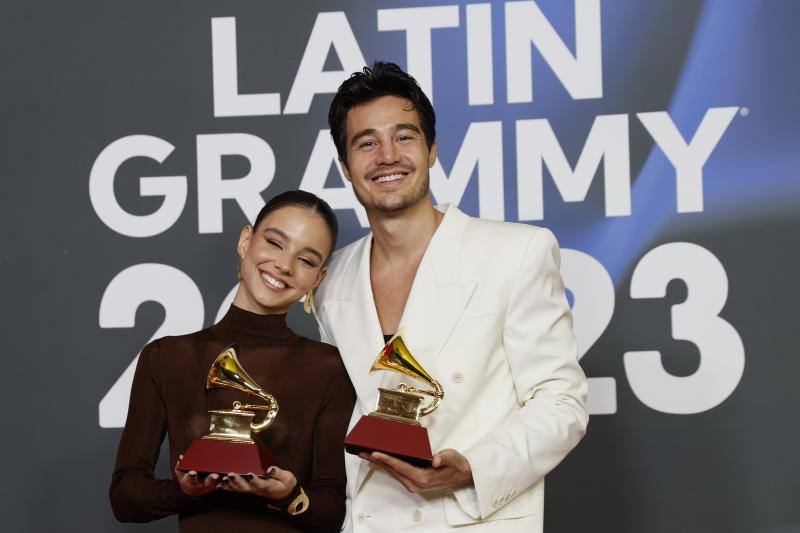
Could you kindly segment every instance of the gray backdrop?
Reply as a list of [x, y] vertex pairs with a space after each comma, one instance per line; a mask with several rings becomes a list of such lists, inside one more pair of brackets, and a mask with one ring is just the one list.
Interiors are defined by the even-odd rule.
[[[7, 2], [0, 22], [2, 109], [3, 334], [7, 340], [1, 398], [8, 414], [2, 441], [6, 477], [1, 492], [5, 531], [171, 531], [175, 518], [147, 525], [118, 525], [110, 512], [107, 491], [127, 399], [124, 374], [150, 338], [211, 325], [235, 283], [235, 239], [262, 199], [301, 185], [326, 197], [338, 209], [342, 246], [365, 233], [352, 198], [331, 162], [326, 117], [331, 91], [360, 60], [389, 59], [412, 71], [429, 91], [437, 108], [440, 164], [431, 186], [438, 201], [456, 202], [470, 214], [548, 226], [559, 238], [587, 376], [594, 378], [589, 436], [548, 478], [545, 523], [550, 532], [800, 531], [796, 410], [798, 254], [800, 192], [796, 63], [798, 4], [790, 1], [629, 2], [592, 0], [478, 4], [430, 2]], [[290, 312], [290, 323], [301, 335], [316, 336], [315, 326], [298, 310]]]

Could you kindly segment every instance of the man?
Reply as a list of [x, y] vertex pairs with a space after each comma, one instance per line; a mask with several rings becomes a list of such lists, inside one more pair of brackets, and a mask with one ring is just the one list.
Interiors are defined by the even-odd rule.
[[583, 437], [588, 419], [585, 404], [587, 383], [578, 363], [570, 313], [560, 275], [557, 243], [548, 229], [469, 218], [454, 206], [435, 209], [429, 191], [429, 170], [436, 158], [434, 110], [414, 79], [393, 64], [379, 62], [343, 82], [330, 107], [329, 122], [342, 169], [369, 218], [371, 234], [339, 250], [331, 264], [327, 279], [314, 298], [322, 340], [337, 346], [359, 397], [351, 424], [374, 409], [378, 386], [393, 387], [404, 377], [390, 372], [368, 373], [386, 339], [403, 327], [403, 340], [423, 367], [444, 385], [445, 397], [437, 411], [424, 419], [435, 454], [432, 468], [420, 468], [381, 453], [346, 457], [351, 509], [344, 528], [359, 531], [446, 531], [454, 527], [480, 523], [483, 531], [542, 531], [544, 478]]

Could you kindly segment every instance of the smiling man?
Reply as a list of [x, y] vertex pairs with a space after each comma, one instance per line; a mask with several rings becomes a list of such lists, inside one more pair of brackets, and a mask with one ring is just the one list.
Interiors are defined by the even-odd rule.
[[435, 454], [432, 467], [420, 468], [378, 452], [346, 457], [350, 508], [344, 529], [359, 531], [445, 531], [480, 524], [480, 531], [533, 532], [542, 531], [544, 476], [557, 465], [584, 435], [588, 419], [585, 403], [588, 384], [578, 364], [571, 316], [559, 271], [559, 251], [554, 237], [547, 229], [471, 218], [452, 206], [435, 208], [429, 193], [429, 170], [436, 158], [435, 115], [431, 104], [414, 79], [393, 64], [379, 62], [344, 81], [330, 106], [329, 121], [343, 171], [368, 216], [372, 233], [337, 252], [315, 300], [322, 341], [337, 345], [359, 397], [351, 423], [374, 409], [378, 386], [391, 388], [400, 381], [396, 373], [368, 373], [384, 342], [402, 327], [404, 342], [426, 370], [441, 381], [447, 394], [436, 412], [424, 419]]

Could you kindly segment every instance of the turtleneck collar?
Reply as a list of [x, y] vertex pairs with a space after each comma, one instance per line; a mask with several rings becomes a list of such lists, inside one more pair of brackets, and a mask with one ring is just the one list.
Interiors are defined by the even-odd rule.
[[278, 345], [290, 343], [298, 338], [286, 325], [286, 314], [264, 315], [251, 312], [235, 306], [231, 305], [229, 309], [221, 321], [211, 327], [212, 332], [227, 342], [235, 342], [241, 345]]

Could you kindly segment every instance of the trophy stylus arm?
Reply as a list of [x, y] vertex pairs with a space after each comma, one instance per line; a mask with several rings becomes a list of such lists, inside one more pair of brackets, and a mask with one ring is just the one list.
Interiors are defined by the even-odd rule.
[[236, 400], [233, 405], [233, 410], [252, 410], [267, 411], [267, 413], [262, 421], [257, 423], [251, 423], [251, 429], [253, 433], [257, 433], [269, 427], [274, 422], [279, 410], [278, 404], [275, 398], [270, 394], [264, 393], [264, 399], [268, 401], [269, 405], [249, 404], [243, 404]]
[[441, 385], [438, 381], [434, 380], [432, 383], [435, 389], [434, 391], [422, 390], [417, 390], [417, 392], [433, 397], [433, 401], [429, 405], [425, 407], [420, 410], [420, 416], [424, 416], [429, 414], [438, 408], [441, 401], [444, 397], [444, 393], [443, 389]]

